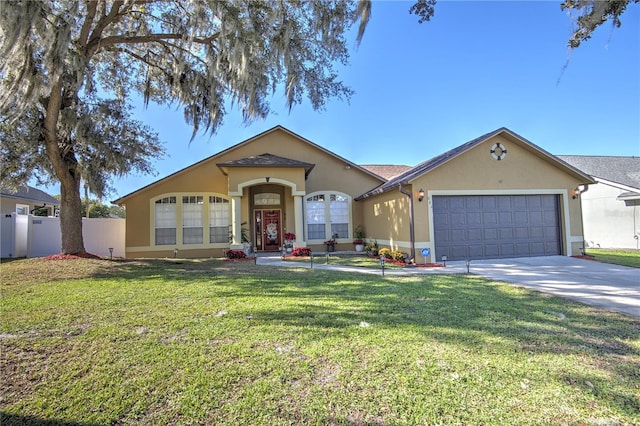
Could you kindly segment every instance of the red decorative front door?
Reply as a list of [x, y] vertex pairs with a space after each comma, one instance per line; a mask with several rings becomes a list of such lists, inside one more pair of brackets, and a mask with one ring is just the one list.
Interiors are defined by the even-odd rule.
[[254, 212], [257, 249], [267, 251], [276, 251], [280, 250], [281, 242], [281, 214], [280, 210], [257, 210]]

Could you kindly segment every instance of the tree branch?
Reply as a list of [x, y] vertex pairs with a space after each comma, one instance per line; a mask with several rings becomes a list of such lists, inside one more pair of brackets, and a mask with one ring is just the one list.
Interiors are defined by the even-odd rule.
[[86, 48], [90, 32], [91, 26], [95, 17], [96, 12], [97, 8], [97, 1], [89, 1], [87, 4], [87, 15], [80, 31], [78, 39], [82, 51]]
[[[151, 34], [138, 36], [109, 36], [99, 41], [100, 47], [106, 47], [117, 44], [133, 44], [153, 42], [165, 42], [168, 40], [179, 40], [184, 38], [182, 34], [164, 33], [159, 33], [155, 34]], [[217, 32], [208, 37], [202, 38], [194, 38], [189, 40], [199, 44], [208, 45], [219, 36], [219, 32]], [[172, 46], [176, 47], [178, 46], [172, 45]]]

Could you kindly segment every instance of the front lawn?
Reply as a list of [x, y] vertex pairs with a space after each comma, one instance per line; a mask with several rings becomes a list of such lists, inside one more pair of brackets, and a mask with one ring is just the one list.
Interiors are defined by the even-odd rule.
[[640, 320], [473, 276], [387, 276], [292, 268], [279, 268], [219, 260], [146, 260], [130, 261], [26, 259], [1, 264], [2, 315], [0, 333], [1, 365], [0, 398], [0, 424], [145, 424], [319, 425], [490, 424], [640, 424]]
[[615, 264], [625, 266], [640, 268], [640, 250], [606, 249], [602, 249], [590, 248], [586, 250], [586, 254], [594, 257], [596, 261]]

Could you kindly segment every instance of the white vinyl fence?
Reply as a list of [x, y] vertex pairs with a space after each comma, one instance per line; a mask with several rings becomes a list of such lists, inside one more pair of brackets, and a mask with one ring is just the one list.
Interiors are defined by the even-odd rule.
[[[59, 218], [53, 217], [41, 217], [29, 215], [18, 215], [14, 213], [2, 216], [1, 229], [1, 248], [0, 257], [4, 258], [17, 257], [42, 257], [61, 252], [61, 235]], [[125, 219], [98, 218], [94, 219], [83, 218], [83, 238], [86, 251], [90, 253], [106, 257], [111, 255], [109, 248], [113, 248], [113, 257], [125, 257]]]

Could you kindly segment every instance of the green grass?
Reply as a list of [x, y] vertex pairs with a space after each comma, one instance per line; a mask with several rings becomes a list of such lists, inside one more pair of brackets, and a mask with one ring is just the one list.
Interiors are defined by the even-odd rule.
[[628, 249], [630, 250], [598, 249], [590, 248], [586, 250], [586, 255], [594, 256], [595, 260], [601, 262], [633, 267], [640, 268], [640, 250], [636, 250]]
[[640, 424], [640, 320], [471, 276], [440, 276], [390, 277], [319, 270], [257, 266], [250, 262], [227, 262], [219, 260], [61, 261], [30, 259], [2, 263], [0, 424], [144, 424], [358, 425], [453, 424]]

